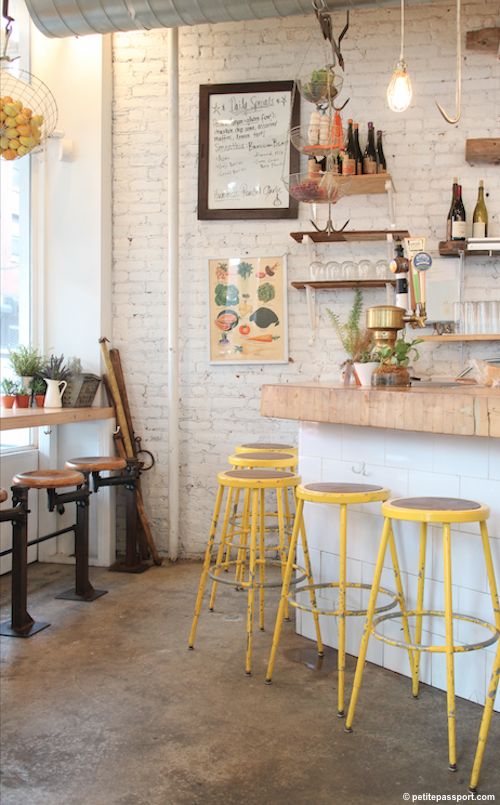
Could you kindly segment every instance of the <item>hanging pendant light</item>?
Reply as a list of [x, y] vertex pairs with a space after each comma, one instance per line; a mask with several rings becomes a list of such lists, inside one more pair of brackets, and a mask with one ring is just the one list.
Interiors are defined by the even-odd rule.
[[401, 0], [401, 42], [400, 57], [392, 76], [387, 89], [387, 98], [388, 104], [391, 110], [397, 112], [403, 112], [409, 107], [412, 97], [412, 87], [410, 78], [404, 58], [404, 0]]

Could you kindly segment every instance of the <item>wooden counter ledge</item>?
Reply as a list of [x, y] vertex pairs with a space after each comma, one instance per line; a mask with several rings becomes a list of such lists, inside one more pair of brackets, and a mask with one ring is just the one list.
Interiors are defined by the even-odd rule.
[[448, 386], [444, 385], [419, 386], [415, 385], [410, 388], [376, 388], [350, 387], [316, 384], [303, 384], [264, 385], [262, 389], [261, 414], [267, 417], [350, 425], [456, 435], [491, 437], [500, 438], [500, 389], [463, 385]]
[[49, 425], [56, 425], [110, 419], [114, 417], [114, 409], [110, 407], [89, 407], [81, 408], [66, 407], [58, 409], [32, 408], [28, 409], [0, 409], [0, 431]]

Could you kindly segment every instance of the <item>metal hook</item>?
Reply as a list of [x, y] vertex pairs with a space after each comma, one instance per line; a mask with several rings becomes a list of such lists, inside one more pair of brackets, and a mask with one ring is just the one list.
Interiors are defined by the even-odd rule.
[[334, 110], [339, 112], [342, 110], [343, 110], [350, 100], [350, 98], [348, 98], [342, 105], [338, 107], [332, 101], [332, 106]]
[[461, 114], [461, 72], [462, 68], [461, 59], [461, 0], [457, 0], [456, 31], [456, 81], [455, 96], [456, 108], [454, 117], [448, 115], [441, 105], [436, 102], [436, 106], [443, 117], [449, 124], [455, 124], [460, 120]]
[[7, 51], [9, 43], [10, 38], [12, 33], [12, 23], [15, 21], [14, 18], [9, 15], [9, 0], [3, 0], [2, 9], [2, 14], [3, 18], [7, 21], [5, 28], [5, 38], [3, 51], [0, 57], [0, 61], [12, 62], [18, 59], [19, 56], [12, 58], [7, 55]]

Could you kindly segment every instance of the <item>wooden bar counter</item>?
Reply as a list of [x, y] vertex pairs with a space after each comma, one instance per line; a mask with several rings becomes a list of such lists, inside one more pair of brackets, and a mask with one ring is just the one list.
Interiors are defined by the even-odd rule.
[[409, 388], [367, 388], [352, 386], [292, 383], [284, 385], [266, 385], [262, 386], [261, 411], [262, 416], [296, 420], [393, 429], [441, 434], [500, 438], [500, 388], [490, 388], [461, 384], [439, 385], [414, 385]]
[[28, 408], [0, 409], [0, 430], [2, 431], [51, 425], [57, 425], [110, 419], [114, 417], [114, 409], [110, 407], [88, 407], [82, 408], [65, 407], [56, 409], [34, 408]]

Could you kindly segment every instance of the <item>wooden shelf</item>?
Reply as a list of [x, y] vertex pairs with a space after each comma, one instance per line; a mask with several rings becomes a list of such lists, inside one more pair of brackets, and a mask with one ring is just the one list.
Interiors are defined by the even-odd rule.
[[422, 336], [419, 338], [423, 341], [443, 343], [448, 342], [483, 342], [500, 341], [500, 334], [450, 334], [446, 335], [434, 335]]
[[500, 256], [500, 249], [488, 249], [482, 250], [468, 249], [466, 240], [462, 241], [441, 241], [439, 244], [439, 252], [440, 256], [459, 257], [462, 252], [465, 257], [478, 256]]
[[347, 187], [343, 191], [344, 195], [361, 195], [382, 194], [386, 192], [386, 184], [389, 180], [392, 186], [392, 178], [390, 174], [386, 173], [385, 174], [361, 175], [339, 177], [341, 186], [346, 183]]
[[466, 161], [473, 165], [477, 163], [484, 163], [500, 165], [500, 138], [479, 138], [477, 139], [467, 139], [465, 154]]
[[292, 282], [291, 285], [296, 289], [302, 290], [308, 287], [315, 289], [329, 289], [352, 288], [360, 287], [365, 288], [385, 288], [388, 283], [394, 287], [396, 283], [395, 279], [388, 278], [387, 280], [383, 279], [335, 280], [309, 280]]
[[315, 243], [353, 242], [368, 241], [385, 241], [387, 234], [399, 239], [409, 237], [409, 232], [406, 230], [389, 230], [356, 230], [329, 233], [314, 231], [307, 231], [291, 232], [290, 235], [297, 243], [302, 243], [304, 237], [308, 237]]
[[498, 53], [500, 42], [500, 27], [493, 27], [472, 31], [466, 31], [466, 49], [470, 50], [483, 52]]
[[47, 425], [69, 424], [79, 422], [97, 421], [114, 418], [114, 409], [110, 407], [88, 407], [82, 408], [68, 407], [57, 409], [34, 408], [22, 409], [0, 409], [0, 431], [24, 428], [37, 427]]

